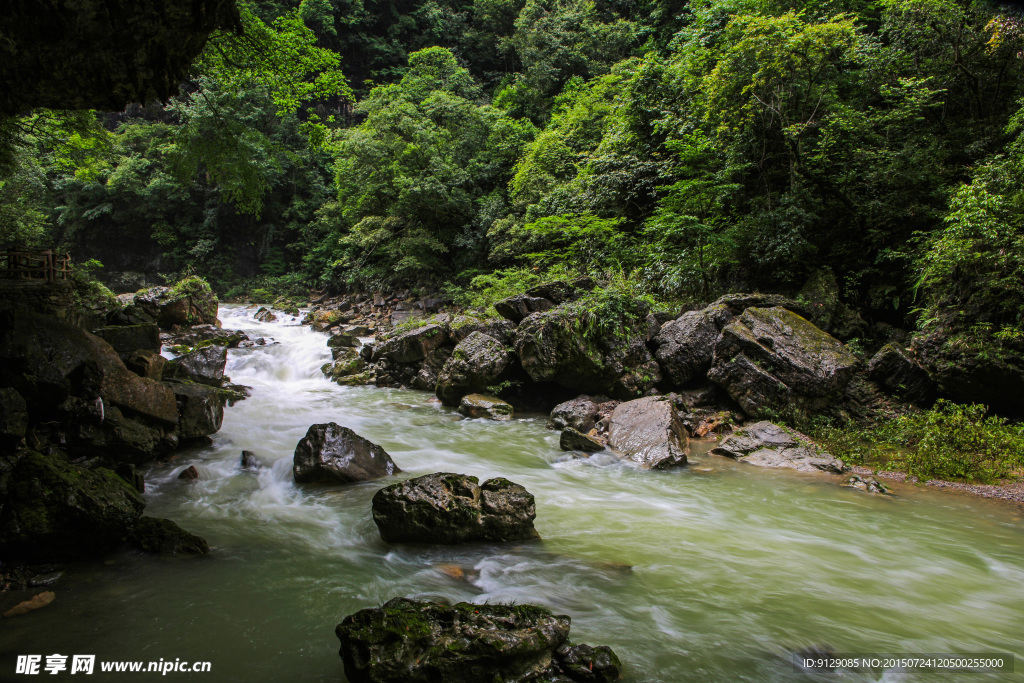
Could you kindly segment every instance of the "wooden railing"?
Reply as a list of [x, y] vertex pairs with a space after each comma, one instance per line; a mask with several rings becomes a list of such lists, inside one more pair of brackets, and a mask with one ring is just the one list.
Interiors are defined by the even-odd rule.
[[7, 262], [6, 277], [20, 279], [45, 280], [51, 282], [68, 279], [71, 270], [71, 256], [66, 253], [57, 253], [52, 250], [34, 251], [24, 251], [7, 249]]

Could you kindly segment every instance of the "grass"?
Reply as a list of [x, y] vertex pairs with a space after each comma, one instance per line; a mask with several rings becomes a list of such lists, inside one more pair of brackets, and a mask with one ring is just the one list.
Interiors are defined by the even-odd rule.
[[895, 415], [872, 426], [853, 427], [817, 424], [810, 434], [828, 450], [848, 463], [869, 465], [882, 469], [906, 472], [922, 481], [933, 479], [988, 484], [1021, 478], [1024, 473], [1024, 424], [1012, 422], [1002, 417], [989, 415], [986, 406], [978, 404], [960, 404], [939, 400], [932, 409], [903, 415]]

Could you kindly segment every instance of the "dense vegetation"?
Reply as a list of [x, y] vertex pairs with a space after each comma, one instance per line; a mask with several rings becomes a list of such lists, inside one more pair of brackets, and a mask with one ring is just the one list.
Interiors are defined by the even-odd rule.
[[412, 287], [475, 296], [479, 290], [553, 271], [616, 275], [662, 300], [706, 300], [727, 289], [754, 288], [797, 291], [815, 269], [833, 270], [843, 298], [871, 318], [906, 326], [955, 326], [999, 345], [1019, 346], [1024, 339], [1024, 223], [1020, 178], [1024, 156], [1024, 25], [1013, 10], [966, 0], [699, 0], [686, 4], [655, 0], [367, 0], [264, 0], [241, 3], [246, 36], [217, 35], [179, 98], [110, 114], [37, 112], [1, 122], [0, 241], [67, 247], [105, 261], [107, 269], [205, 274], [223, 295], [259, 285], [271, 291], [315, 287]]

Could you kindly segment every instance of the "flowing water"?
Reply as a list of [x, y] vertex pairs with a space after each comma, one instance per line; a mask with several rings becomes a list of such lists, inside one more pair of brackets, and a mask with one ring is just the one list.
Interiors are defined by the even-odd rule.
[[[710, 444], [694, 443], [690, 467], [666, 472], [642, 471], [600, 455], [584, 460], [568, 459], [540, 414], [507, 423], [463, 419], [422, 392], [334, 385], [323, 378], [318, 367], [330, 358], [324, 337], [287, 319], [265, 325], [252, 320], [253, 309], [225, 306], [220, 313], [226, 327], [276, 339], [279, 344], [230, 351], [227, 372], [234, 382], [253, 386], [253, 396], [229, 408], [212, 446], [185, 452], [146, 471], [148, 515], [168, 517], [209, 540], [213, 553], [205, 558], [150, 558], [127, 553], [103, 564], [78, 567], [56, 590], [57, 600], [44, 609], [0, 623], [0, 680], [31, 680], [11, 674], [16, 653], [96, 654], [99, 660], [208, 660], [211, 674], [170, 673], [167, 680], [244, 681], [344, 681], [333, 628], [345, 615], [396, 596], [540, 604], [572, 617], [573, 640], [614, 647], [633, 681], [777, 681], [798, 679], [786, 653], [818, 645], [843, 653], [1013, 653], [1024, 668], [1024, 527], [1020, 508], [903, 486], [896, 497], [878, 497], [840, 487], [829, 477], [763, 470], [706, 454]], [[406, 477], [441, 471], [510, 478], [536, 495], [539, 542], [509, 546], [413, 547], [382, 543], [370, 516], [370, 499], [387, 480], [337, 487], [298, 487], [291, 481], [291, 454], [310, 424], [332, 421], [347, 426], [388, 450]], [[840, 680], [962, 680], [964, 675], [888, 671], [842, 673]], [[266, 466], [257, 472], [240, 469], [239, 453], [251, 449]], [[192, 464], [201, 472], [197, 483], [177, 480], [177, 472]], [[1022, 674], [972, 674], [969, 680], [1005, 680]], [[109, 680], [147, 679], [143, 674], [107, 674]]]

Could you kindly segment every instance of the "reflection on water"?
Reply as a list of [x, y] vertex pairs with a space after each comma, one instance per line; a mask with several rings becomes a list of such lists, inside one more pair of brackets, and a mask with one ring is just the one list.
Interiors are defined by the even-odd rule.
[[[333, 627], [345, 615], [396, 596], [538, 603], [572, 616], [575, 641], [612, 645], [634, 681], [792, 680], [796, 677], [785, 655], [794, 649], [825, 645], [839, 652], [1024, 652], [1024, 537], [1019, 509], [906, 487], [893, 499], [838, 487], [827, 477], [761, 470], [707, 455], [708, 444], [696, 444], [690, 468], [667, 472], [641, 471], [610, 458], [570, 459], [558, 449], [556, 433], [544, 429], [544, 416], [529, 416], [506, 423], [462, 419], [421, 392], [333, 385], [318, 370], [330, 357], [324, 337], [288, 318], [266, 325], [252, 320], [254, 309], [223, 307], [223, 323], [281, 343], [230, 352], [227, 372], [234, 382], [254, 386], [253, 397], [230, 408], [212, 446], [181, 454], [147, 471], [147, 514], [168, 517], [208, 539], [214, 551], [207, 559], [157, 559], [125, 554], [107, 565], [83, 567], [56, 589], [57, 601], [41, 611], [1, 623], [0, 680], [9, 679], [16, 653], [95, 653], [102, 659], [210, 659], [214, 673], [193, 675], [196, 681], [343, 681]], [[535, 493], [541, 542], [509, 546], [414, 547], [383, 544], [370, 517], [370, 500], [383, 481], [340, 487], [296, 487], [291, 480], [291, 454], [310, 423], [339, 422], [384, 447], [409, 477], [440, 470], [511, 479]], [[843, 674], [842, 680], [958, 680], [957, 675], [890, 673]], [[241, 450], [252, 450], [265, 466], [255, 472], [240, 469]], [[179, 481], [176, 473], [192, 464], [201, 472], [198, 482]], [[1006, 673], [971, 678], [1005, 681]]]

